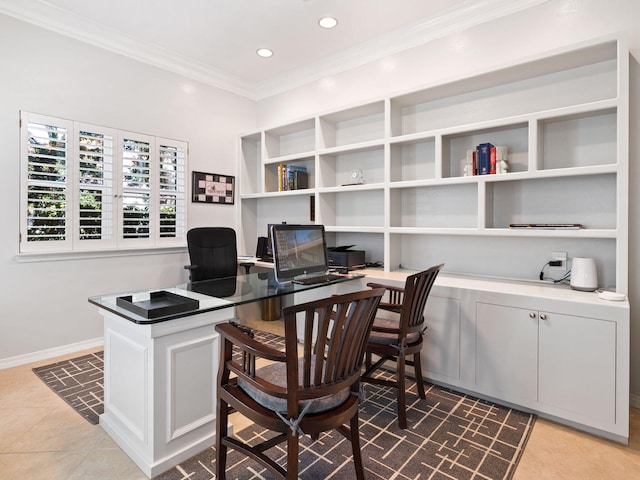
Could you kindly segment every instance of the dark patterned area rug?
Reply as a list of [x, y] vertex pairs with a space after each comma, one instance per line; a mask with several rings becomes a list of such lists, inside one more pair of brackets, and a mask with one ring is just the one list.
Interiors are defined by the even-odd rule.
[[[389, 388], [365, 384], [366, 397], [360, 408], [361, 445], [366, 476], [370, 480], [415, 480], [419, 479], [448, 480], [511, 480], [535, 422], [535, 416], [426, 383], [427, 400], [418, 399], [414, 381], [408, 381], [407, 404], [408, 429], [402, 430], [397, 427], [395, 392]], [[96, 423], [103, 410], [102, 400], [103, 354], [99, 352], [47, 366], [35, 368], [34, 372], [69, 404], [92, 423]], [[301, 441], [299, 479], [355, 479], [350, 443], [335, 431], [323, 433], [315, 443], [305, 436]], [[215, 449], [208, 448], [197, 455], [160, 475], [154, 480], [214, 480]], [[256, 463], [230, 450], [227, 466], [227, 478], [236, 480], [262, 480], [274, 478]], [[253, 425], [235, 433], [237, 437], [251, 442], [273, 435]], [[275, 348], [282, 347], [282, 338], [271, 334], [255, 331], [255, 339], [268, 343]], [[283, 445], [272, 448], [272, 458], [285, 466], [287, 452]]]
[[[372, 385], [365, 385], [366, 397], [360, 408], [361, 447], [366, 479], [371, 480], [414, 480], [419, 479], [448, 480], [488, 480], [511, 479], [534, 424], [535, 416], [497, 405], [427, 383], [427, 400], [419, 400], [414, 384], [411, 380], [407, 398], [409, 427], [405, 430], [399, 429], [397, 424], [395, 394], [391, 389]], [[299, 479], [355, 479], [350, 443], [336, 431], [321, 434], [318, 441], [314, 442], [307, 436], [301, 440]], [[215, 448], [210, 448], [155, 478], [158, 480], [214, 480]], [[257, 463], [230, 450], [227, 466], [227, 478], [235, 480], [261, 480], [275, 478]], [[253, 425], [234, 434], [240, 439], [255, 443], [274, 434]], [[282, 465], [286, 465], [286, 444], [273, 448], [271, 457]]]
[[34, 368], [34, 373], [48, 386], [83, 417], [93, 424], [98, 424], [99, 417], [104, 411], [103, 401], [104, 397], [103, 377], [104, 353], [102, 351], [45, 366]]

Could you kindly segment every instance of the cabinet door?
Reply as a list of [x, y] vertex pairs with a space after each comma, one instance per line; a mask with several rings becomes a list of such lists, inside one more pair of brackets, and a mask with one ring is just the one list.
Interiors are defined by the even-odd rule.
[[559, 415], [570, 417], [595, 426], [615, 423], [616, 379], [616, 322], [597, 319], [541, 312], [540, 317], [540, 335], [539, 400], [541, 404], [560, 409]]
[[534, 404], [537, 399], [537, 382], [538, 318], [537, 311], [477, 302], [476, 307], [476, 384], [479, 391], [498, 398], [525, 406]]
[[421, 353], [424, 374], [428, 377], [433, 376], [460, 379], [460, 338], [461, 332], [460, 301], [456, 299], [436, 296], [432, 294], [427, 301], [425, 312], [427, 330], [425, 331], [424, 344]]

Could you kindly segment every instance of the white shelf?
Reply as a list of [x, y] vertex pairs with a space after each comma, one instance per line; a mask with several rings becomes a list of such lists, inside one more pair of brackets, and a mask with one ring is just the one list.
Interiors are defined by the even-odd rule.
[[369, 150], [377, 147], [382, 148], [385, 144], [384, 140], [376, 139], [376, 140], [364, 142], [329, 148], [320, 149], [316, 152], [320, 155], [324, 155], [346, 153], [353, 153], [361, 151]]
[[386, 185], [383, 183], [375, 183], [373, 184], [364, 184], [342, 185], [333, 187], [317, 188], [317, 192], [322, 194], [325, 193], [345, 193], [359, 191], [378, 190], [382, 191]]
[[315, 156], [314, 150], [309, 152], [304, 152], [278, 157], [263, 160], [264, 165], [276, 165], [282, 163], [286, 163], [306, 161], [313, 160]]
[[[623, 40], [614, 36], [554, 52], [494, 71], [330, 112], [242, 136], [238, 184], [240, 201], [249, 203], [239, 209], [240, 225], [257, 225], [248, 229], [245, 250], [255, 241], [253, 229], [259, 233], [268, 220], [323, 223], [336, 243], [367, 245], [367, 261], [384, 261], [384, 271], [394, 271], [401, 265], [419, 268], [445, 262], [445, 270], [529, 280], [535, 278], [553, 251], [567, 251], [569, 257], [586, 256], [595, 257], [602, 285], [627, 293], [628, 245], [627, 219], [628, 205], [628, 50]], [[487, 142], [508, 147], [509, 172], [495, 175], [463, 176], [467, 151]], [[277, 164], [305, 165], [310, 173], [308, 190], [277, 193]], [[585, 228], [578, 230], [509, 230], [510, 223], [581, 223]], [[349, 185], [361, 170], [364, 184]]]
[[326, 229], [327, 232], [358, 233], [384, 233], [385, 229], [382, 227], [373, 227], [351, 226], [327, 226]]
[[297, 189], [299, 190], [279, 191], [271, 192], [260, 194], [243, 195], [241, 198], [245, 199], [276, 198], [288, 197], [303, 196], [308, 196], [313, 194], [313, 190], [309, 189]]

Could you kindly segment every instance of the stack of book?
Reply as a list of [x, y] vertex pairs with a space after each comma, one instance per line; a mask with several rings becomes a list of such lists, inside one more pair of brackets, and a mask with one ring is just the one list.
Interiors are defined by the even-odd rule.
[[490, 143], [481, 143], [473, 150], [468, 150], [464, 168], [464, 176], [497, 174], [508, 173], [507, 152], [507, 146], [495, 146]]
[[306, 167], [286, 164], [278, 164], [279, 191], [288, 191], [308, 188], [308, 176]]

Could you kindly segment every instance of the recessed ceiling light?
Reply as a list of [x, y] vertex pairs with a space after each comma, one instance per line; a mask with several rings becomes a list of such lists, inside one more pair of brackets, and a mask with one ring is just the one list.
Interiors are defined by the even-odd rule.
[[327, 16], [320, 19], [319, 19], [318, 23], [322, 28], [329, 29], [333, 28], [337, 26], [338, 22], [336, 18]]
[[273, 55], [273, 51], [271, 49], [265, 48], [261, 48], [256, 51], [257, 55], [264, 58], [268, 58], [272, 56]]

